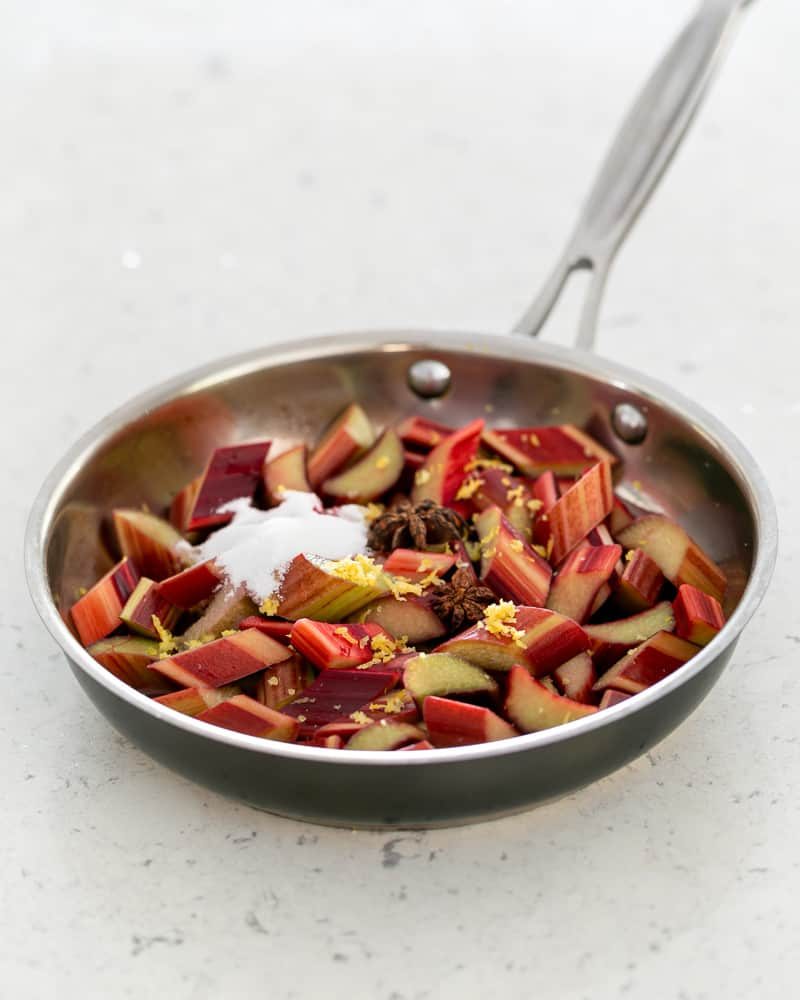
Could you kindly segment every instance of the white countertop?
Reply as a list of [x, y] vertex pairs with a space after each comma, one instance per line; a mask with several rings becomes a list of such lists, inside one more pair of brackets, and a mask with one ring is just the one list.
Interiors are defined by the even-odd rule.
[[254, 812], [176, 778], [116, 734], [85, 698], [30, 606], [21, 573], [21, 541], [27, 508], [45, 473], [71, 441], [117, 403], [189, 365], [286, 337], [373, 325], [507, 330], [554, 259], [599, 157], [635, 88], [691, 6], [626, 0], [540, 2], [296, 3], [47, 0], [7, 7], [1, 43], [0, 257], [3, 275], [3, 542], [7, 569], [0, 581], [3, 657], [0, 993], [15, 999], [59, 997], [350, 997], [367, 1000], [443, 1000], [496, 996], [545, 1000], [768, 998], [793, 995], [782, 983], [799, 971], [798, 646], [797, 588], [800, 451], [797, 92], [800, 9], [788, 0], [753, 5], [695, 129], [617, 263], [599, 326], [601, 352], [676, 385], [726, 421], [757, 456], [773, 486], [782, 521], [782, 554], [771, 590], [718, 686], [685, 724], [648, 756], [580, 793], [513, 819], [426, 834], [354, 832], [309, 826]]

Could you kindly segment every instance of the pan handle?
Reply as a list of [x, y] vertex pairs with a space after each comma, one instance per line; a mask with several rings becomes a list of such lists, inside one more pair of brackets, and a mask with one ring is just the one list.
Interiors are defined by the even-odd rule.
[[516, 334], [538, 335], [571, 272], [582, 268], [594, 271], [580, 319], [576, 346], [591, 350], [595, 337], [597, 317], [608, 272], [619, 247], [662, 176], [700, 104], [713, 73], [720, 61], [740, 10], [750, 0], [705, 0], [671, 45], [647, 81], [611, 145], [565, 250], [535, 300], [513, 329]]

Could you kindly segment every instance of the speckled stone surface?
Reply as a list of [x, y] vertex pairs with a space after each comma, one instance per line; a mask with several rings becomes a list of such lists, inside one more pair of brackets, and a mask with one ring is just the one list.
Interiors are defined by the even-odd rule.
[[[782, 522], [782, 552], [773, 587], [720, 684], [696, 713], [652, 754], [576, 796], [516, 818], [456, 830], [396, 835], [315, 828], [253, 812], [172, 776], [118, 736], [86, 701], [30, 606], [21, 575], [21, 540], [26, 511], [42, 477], [68, 444], [119, 401], [191, 364], [282, 338], [344, 328], [412, 325], [501, 331], [509, 328], [551, 263], [621, 110], [690, 6], [621, 0], [520, 3], [254, 3], [46, 0], [4, 5], [0, 57], [0, 253], [3, 281], [3, 551], [0, 610], [3, 657], [0, 993], [18, 1000], [44, 997], [353, 997], [368, 1000], [452, 1000], [493, 996], [563, 1000], [641, 997], [686, 1000], [788, 997], [798, 968], [798, 730], [800, 631], [797, 602], [800, 431], [797, 177], [800, 173], [796, 118], [798, 7], [785, 0], [754, 4], [694, 133], [617, 263], [599, 328], [602, 352], [677, 385], [725, 420], [757, 456], [773, 484]], [[575, 311], [568, 302], [551, 335], [566, 340]]]

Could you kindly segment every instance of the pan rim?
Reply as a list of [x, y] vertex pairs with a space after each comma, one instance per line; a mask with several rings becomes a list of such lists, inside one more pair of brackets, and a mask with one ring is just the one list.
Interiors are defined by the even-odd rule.
[[[241, 750], [334, 766], [435, 766], [521, 753], [586, 735], [650, 706], [700, 673], [737, 638], [758, 607], [769, 585], [777, 556], [778, 526], [775, 504], [763, 473], [745, 445], [712, 414], [668, 385], [596, 354], [515, 335], [460, 332], [450, 330], [388, 329], [329, 334], [278, 343], [214, 360], [141, 392], [99, 420], [71, 446], [46, 477], [32, 505], [25, 533], [24, 556], [28, 588], [40, 619], [69, 660], [100, 685], [132, 707], [191, 735]], [[562, 370], [602, 379], [672, 410], [719, 446], [737, 474], [754, 517], [755, 533], [753, 568], [739, 603], [722, 631], [703, 649], [671, 675], [632, 698], [606, 710], [552, 729], [491, 743], [399, 754], [374, 751], [351, 753], [261, 739], [212, 726], [158, 704], [110, 674], [88, 654], [62, 621], [48, 587], [46, 561], [47, 544], [55, 510], [76, 474], [109, 437], [146, 412], [169, 401], [258, 370], [309, 359], [329, 357], [367, 350], [394, 352], [424, 348], [434, 357], [455, 352], [506, 358], [501, 345], [514, 344], [514, 356], [523, 361], [542, 361]]]

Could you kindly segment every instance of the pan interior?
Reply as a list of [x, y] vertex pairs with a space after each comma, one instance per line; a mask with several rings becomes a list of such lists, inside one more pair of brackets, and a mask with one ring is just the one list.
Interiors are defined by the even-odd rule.
[[[110, 420], [108, 430], [95, 438], [61, 483], [51, 508], [46, 545], [46, 563], [51, 592], [63, 617], [81, 588], [90, 586], [118, 555], [107, 523], [113, 506], [147, 506], [158, 513], [165, 510], [175, 493], [202, 470], [212, 448], [231, 442], [259, 438], [273, 439], [273, 455], [290, 443], [313, 440], [325, 424], [350, 401], [360, 401], [378, 426], [415, 413], [455, 426], [480, 416], [493, 426], [521, 426], [569, 422], [585, 428], [621, 458], [616, 482], [620, 492], [641, 507], [674, 516], [725, 570], [729, 577], [728, 612], [738, 604], [753, 564], [757, 520], [744, 472], [712, 433], [657, 393], [642, 392], [626, 377], [608, 377], [614, 366], [585, 357], [577, 364], [570, 355], [524, 341], [482, 337], [477, 347], [465, 336], [458, 346], [441, 347], [442, 339], [381, 341], [377, 335], [371, 342], [327, 347], [319, 354], [288, 347], [231, 366], [165, 394], [124, 422]], [[427, 356], [443, 360], [452, 370], [452, 387], [444, 398], [424, 401], [409, 389], [406, 376], [410, 364]], [[636, 402], [646, 413], [649, 431], [642, 445], [627, 445], [614, 434], [609, 416], [619, 402]]]

